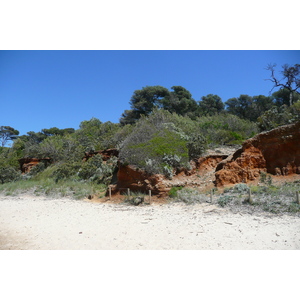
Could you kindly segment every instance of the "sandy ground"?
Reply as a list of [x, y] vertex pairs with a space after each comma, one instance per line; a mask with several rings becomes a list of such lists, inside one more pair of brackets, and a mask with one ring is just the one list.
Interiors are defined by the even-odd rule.
[[300, 218], [291, 216], [272, 216], [265, 214], [253, 215], [246, 213], [232, 213], [227, 210], [208, 203], [188, 206], [184, 204], [177, 203], [161, 205], [154, 204], [135, 207], [121, 204], [96, 203], [88, 201], [65, 199], [52, 199], [23, 195], [14, 197], [8, 196], [0, 196], [0, 249], [5, 250], [13, 249], [24, 250], [53, 250], [57, 249], [62, 250], [113, 250], [117, 249], [124, 250], [131, 249], [164, 250], [185, 250], [220, 250], [224, 249], [249, 250], [286, 250], [300, 249]]

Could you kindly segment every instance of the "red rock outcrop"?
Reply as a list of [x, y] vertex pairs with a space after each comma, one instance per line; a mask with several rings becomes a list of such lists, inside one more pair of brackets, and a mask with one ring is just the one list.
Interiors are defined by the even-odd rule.
[[44, 162], [49, 164], [51, 163], [51, 159], [49, 158], [41, 158], [43, 159], [33, 158], [26, 157], [24, 158], [19, 159], [20, 169], [23, 174], [29, 173], [32, 168], [41, 162]]
[[131, 165], [125, 165], [119, 164], [117, 175], [117, 184], [112, 187], [112, 193], [124, 192], [125, 194], [128, 187], [131, 191], [148, 192], [150, 189], [154, 195], [161, 195], [166, 193], [171, 189], [167, 187], [163, 184], [164, 175], [159, 174], [149, 175], [148, 173]]
[[228, 155], [207, 155], [209, 156], [201, 157], [196, 161], [196, 166], [195, 166], [198, 171], [199, 174], [204, 174], [208, 172], [214, 171], [216, 167], [220, 162], [228, 157]]
[[266, 172], [275, 175], [279, 175], [300, 174], [300, 122], [295, 124], [282, 126], [267, 132], [262, 133], [244, 142], [241, 149], [238, 150], [232, 155], [218, 164], [215, 175], [215, 182], [216, 186], [222, 186], [228, 184], [233, 184], [241, 182], [247, 182], [258, 178], [261, 172]]
[[172, 180], [167, 179], [164, 175], [158, 174], [150, 175], [143, 170], [139, 169], [132, 165], [123, 165], [119, 163], [119, 165], [116, 177], [116, 185], [111, 185], [113, 194], [120, 193], [126, 193], [128, 188], [132, 191], [147, 193], [150, 189], [153, 195], [163, 196], [166, 195], [173, 186], [184, 186], [189, 185], [193, 186], [197, 185], [201, 185], [202, 181], [201, 176], [214, 171], [217, 164], [222, 160], [228, 156], [226, 155], [210, 155], [205, 157], [200, 158], [196, 161], [191, 162], [193, 166], [192, 170], [181, 169], [176, 172]]

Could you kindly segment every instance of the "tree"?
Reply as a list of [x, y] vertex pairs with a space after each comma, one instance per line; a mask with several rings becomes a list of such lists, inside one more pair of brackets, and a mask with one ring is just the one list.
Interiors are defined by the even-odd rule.
[[248, 119], [249, 117], [249, 109], [251, 108], [253, 101], [252, 97], [248, 95], [241, 95], [237, 98], [231, 98], [225, 102], [226, 108], [226, 109], [229, 113], [237, 116], [244, 119]]
[[296, 93], [300, 94], [299, 89], [300, 91], [300, 64], [295, 64], [294, 66], [290, 66], [286, 64], [282, 66], [282, 71], [280, 72], [283, 76], [282, 80], [275, 76], [275, 70], [276, 64], [270, 64], [265, 68], [270, 71], [271, 71], [271, 79], [266, 79], [271, 81], [274, 85], [271, 91], [276, 87], [278, 87], [281, 89], [287, 89], [289, 92], [289, 106], [291, 106], [295, 101], [293, 95]]
[[268, 97], [263, 95], [259, 95], [257, 96], [253, 96], [252, 99], [252, 103], [250, 108], [249, 106], [249, 114], [245, 116], [251, 121], [257, 121], [257, 118], [261, 116], [264, 112], [272, 108], [274, 104], [273, 101], [272, 97]]
[[[285, 105], [289, 106], [290, 104], [290, 91], [287, 89], [283, 88], [273, 93], [271, 97], [273, 102], [276, 106], [280, 106]], [[294, 103], [300, 100], [300, 94], [295, 92], [293, 92], [293, 101]]]
[[1, 126], [0, 129], [0, 136], [1, 146], [4, 147], [9, 140], [11, 140], [15, 139], [18, 134], [19, 136], [19, 131], [9, 126]]
[[169, 90], [164, 87], [160, 86], [146, 86], [140, 90], [136, 90], [130, 100], [131, 110], [126, 110], [122, 115], [120, 121], [121, 125], [132, 124], [139, 119], [141, 115], [149, 115], [155, 107], [161, 108], [162, 104], [161, 99], [169, 95]]
[[238, 116], [238, 117], [252, 121], [257, 121], [257, 118], [261, 116], [265, 112], [273, 107], [274, 103], [272, 97], [268, 97], [263, 95], [253, 96], [245, 95], [241, 95], [237, 98], [232, 98], [225, 102], [226, 106], [226, 110], [231, 114]]
[[41, 133], [45, 135], [46, 136], [50, 136], [59, 135], [64, 136], [62, 135], [70, 134], [75, 132], [75, 129], [71, 128], [60, 129], [56, 127], [51, 127], [53, 128], [46, 129], [42, 129]]
[[174, 91], [171, 92], [160, 101], [164, 109], [169, 111], [169, 112], [178, 114], [179, 115], [184, 115], [195, 112], [197, 108], [197, 102], [193, 99], [191, 94], [188, 90], [181, 86], [174, 86], [170, 88]]
[[218, 95], [208, 94], [207, 96], [203, 96], [199, 102], [199, 106], [200, 114], [203, 115], [213, 115], [222, 112], [224, 109], [224, 104], [221, 99]]
[[138, 110], [130, 109], [132, 110], [125, 110], [122, 114], [120, 120], [120, 124], [124, 126], [127, 125], [131, 125], [135, 123], [141, 116], [141, 115]]

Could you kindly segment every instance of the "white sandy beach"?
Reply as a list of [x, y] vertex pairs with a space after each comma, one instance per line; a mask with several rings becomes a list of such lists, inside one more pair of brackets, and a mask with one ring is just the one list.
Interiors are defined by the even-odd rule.
[[232, 250], [289, 250], [300, 249], [300, 218], [291, 216], [273, 216], [261, 214], [238, 213], [234, 214], [225, 209], [209, 204], [186, 205], [177, 203], [161, 205], [154, 204], [137, 207], [121, 204], [96, 203], [87, 201], [66, 199], [50, 199], [43, 197], [34, 197], [30, 195], [21, 195], [19, 196], [0, 196], [0, 249], [5, 250], [13, 249], [20, 250], [122, 250], [132, 249], [164, 250]]

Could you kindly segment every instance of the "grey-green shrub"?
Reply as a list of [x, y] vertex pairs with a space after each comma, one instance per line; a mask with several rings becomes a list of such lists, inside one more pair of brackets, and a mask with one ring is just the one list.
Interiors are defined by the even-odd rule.
[[202, 194], [198, 191], [193, 189], [188, 188], [184, 188], [182, 189], [178, 189], [175, 198], [176, 202], [177, 201], [183, 202], [187, 204], [191, 204], [202, 203], [208, 201], [208, 197], [206, 195]]

